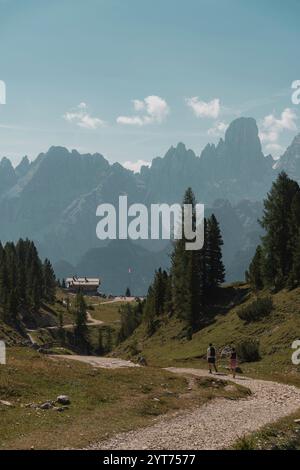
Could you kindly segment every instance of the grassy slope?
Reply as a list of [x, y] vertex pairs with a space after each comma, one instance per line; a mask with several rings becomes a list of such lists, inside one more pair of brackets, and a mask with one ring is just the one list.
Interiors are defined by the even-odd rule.
[[16, 331], [12, 328], [7, 325], [0, 319], [0, 340], [4, 341], [7, 345], [18, 344], [22, 344], [23, 341], [24, 343], [24, 338]]
[[97, 300], [99, 301], [90, 300], [89, 303], [92, 307], [92, 309], [88, 309], [94, 319], [102, 321], [109, 325], [113, 325], [114, 324], [119, 323], [120, 319], [119, 309], [125, 302], [116, 302], [112, 303], [104, 302], [103, 304], [103, 299]]
[[[201, 379], [196, 382], [191, 391], [187, 388], [191, 385], [188, 379], [162, 370], [150, 368], [138, 368], [111, 370], [97, 369], [75, 361], [55, 360], [27, 348], [8, 348], [8, 364], [0, 367], [0, 399], [12, 402], [13, 408], [0, 404], [1, 425], [0, 430], [0, 449], [33, 448], [47, 449], [73, 447], [82, 447], [118, 432], [132, 429], [149, 424], [155, 417], [175, 410], [198, 406], [215, 397], [221, 396], [232, 399], [247, 395], [248, 390], [242, 387], [236, 387], [234, 391], [225, 389], [226, 382], [210, 379]], [[63, 411], [35, 409], [24, 405], [31, 403], [42, 403], [49, 400], [55, 400], [59, 394], [68, 394], [71, 400], [70, 409]]]
[[299, 420], [300, 414], [300, 409], [298, 412], [288, 417], [282, 419], [274, 424], [266, 426], [264, 428], [257, 432], [238, 440], [232, 449], [241, 450], [300, 450], [300, 424]]
[[[51, 359], [26, 348], [9, 348], [9, 365], [0, 368], [0, 399], [6, 399], [15, 404], [14, 408], [0, 407], [1, 421], [0, 448], [29, 448], [33, 446], [40, 448], [53, 448], [71, 446], [83, 446], [91, 441], [103, 438], [117, 431], [130, 429], [146, 424], [156, 415], [177, 409], [196, 405], [225, 391], [206, 386], [191, 397], [186, 398], [187, 382], [182, 378], [175, 378], [164, 371], [150, 368], [120, 370], [116, 371], [96, 370], [81, 363], [54, 363]], [[273, 296], [275, 308], [271, 315], [263, 321], [247, 324], [241, 321], [236, 314], [238, 307], [227, 310], [220, 307], [221, 314], [217, 315], [214, 322], [194, 335], [191, 341], [179, 339], [183, 326], [178, 320], [165, 318], [158, 332], [150, 338], [146, 338], [144, 326], [139, 327], [132, 337], [120, 346], [116, 353], [124, 357], [136, 357], [133, 351], [137, 349], [142, 350], [151, 366], [180, 365], [198, 367], [206, 366], [204, 359], [207, 345], [211, 341], [219, 348], [245, 337], [254, 337], [260, 340], [262, 360], [256, 363], [242, 365], [243, 371], [252, 375], [293, 383], [300, 386], [299, 369], [291, 364], [291, 343], [300, 336], [300, 288], [291, 292], [282, 291]], [[242, 448], [300, 447], [298, 427], [294, 420], [297, 414], [261, 431], [237, 444]], [[22, 407], [26, 403], [33, 401], [40, 403], [62, 393], [70, 394], [73, 403], [67, 412], [40, 411]], [[91, 315], [117, 327], [119, 303], [93, 306]], [[0, 336], [9, 342], [17, 342], [23, 340], [15, 331], [0, 323]], [[166, 394], [166, 389], [173, 391], [174, 395]], [[154, 397], [159, 397], [161, 402], [152, 401]], [[228, 305], [232, 295], [228, 295]], [[247, 301], [253, 300], [253, 294]], [[71, 424], [73, 432], [69, 433]], [[96, 334], [97, 326], [92, 333]], [[65, 308], [58, 304], [57, 308]], [[219, 313], [216, 307], [214, 313]]]
[[[47, 305], [43, 305], [37, 314], [32, 315], [35, 320], [34, 325], [26, 325], [32, 330], [36, 330], [31, 332], [31, 336], [37, 344], [41, 346], [46, 345], [51, 345], [54, 347], [61, 347], [58, 330], [48, 330], [46, 326], [59, 326], [59, 315], [62, 314], [64, 325], [69, 325], [74, 323], [74, 316], [71, 309], [74, 307], [75, 296], [67, 293], [61, 289], [57, 289], [55, 304]], [[98, 337], [98, 329], [101, 328], [111, 327], [115, 342], [119, 331], [120, 320], [119, 309], [123, 302], [107, 303], [100, 297], [86, 297], [85, 299], [88, 307], [88, 311], [94, 319], [103, 321], [105, 325], [97, 325], [89, 327], [89, 336], [92, 347], [97, 347]], [[9, 344], [19, 345], [27, 338], [20, 335], [13, 329], [5, 325], [0, 319], [0, 340], [4, 340]], [[69, 297], [70, 311], [62, 304], [62, 300], [66, 300]], [[63, 347], [68, 347], [68, 344], [64, 344]], [[72, 328], [67, 331], [72, 332]]]
[[[146, 338], [143, 324], [125, 343], [119, 347], [118, 352], [125, 357], [130, 357], [135, 349], [141, 350], [149, 364], [162, 366], [173, 365], [188, 365], [199, 368], [205, 364], [204, 359], [208, 345], [211, 341], [219, 348], [238, 341], [244, 338], [259, 338], [262, 360], [252, 364], [243, 364], [242, 367], [245, 372], [287, 381], [288, 379], [300, 385], [299, 368], [292, 365], [291, 358], [292, 352], [291, 345], [294, 340], [300, 337], [300, 288], [289, 292], [284, 290], [274, 295], [274, 309], [270, 316], [261, 321], [250, 324], [246, 324], [238, 318], [236, 312], [239, 307], [232, 308], [227, 314], [217, 315], [213, 323], [193, 335], [192, 341], [183, 340], [178, 338], [183, 326], [181, 322], [175, 319], [165, 319], [158, 331], [150, 338]], [[244, 303], [250, 302], [254, 297], [252, 293]]]
[[[136, 349], [142, 350], [150, 365], [180, 365], [196, 367], [207, 367], [204, 358], [208, 344], [212, 342], [219, 348], [247, 337], [256, 338], [260, 340], [261, 361], [242, 365], [243, 372], [253, 376], [293, 384], [300, 387], [300, 367], [294, 366], [291, 361], [292, 350], [291, 345], [294, 340], [300, 338], [300, 288], [290, 291], [283, 290], [273, 296], [274, 309], [270, 316], [262, 321], [246, 324], [239, 319], [236, 312], [239, 307], [232, 308], [228, 313], [215, 316], [215, 322], [205, 328], [194, 335], [191, 341], [181, 340], [177, 338], [184, 325], [176, 319], [166, 319], [160, 329], [151, 338], [145, 339], [145, 330], [143, 325], [137, 330], [132, 338], [119, 347], [119, 354], [129, 358]], [[300, 449], [300, 423], [294, 420], [299, 420], [300, 411], [238, 441], [235, 448], [240, 450], [261, 449]], [[227, 361], [221, 360], [221, 368], [227, 366]], [[254, 299], [253, 293], [244, 304]]]

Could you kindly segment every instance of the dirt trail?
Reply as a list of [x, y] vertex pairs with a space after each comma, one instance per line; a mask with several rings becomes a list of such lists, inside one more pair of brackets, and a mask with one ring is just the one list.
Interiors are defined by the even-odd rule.
[[[217, 399], [191, 411], [178, 412], [172, 415], [159, 418], [156, 423], [146, 428], [119, 434], [110, 439], [93, 444], [89, 449], [118, 449], [122, 450], [149, 449], [173, 450], [196, 449], [209, 449], [213, 450], [227, 448], [233, 444], [239, 438], [300, 409], [300, 389], [289, 385], [243, 377], [239, 377], [234, 380], [224, 374], [217, 374], [218, 378], [229, 379], [234, 382], [248, 387], [252, 392], [252, 396], [235, 401], [223, 399]], [[180, 374], [190, 374], [198, 376], [208, 376], [207, 371], [197, 369], [169, 368], [166, 370]]]
[[[107, 301], [93, 304], [91, 304], [96, 306], [100, 305], [110, 304], [112, 303], [131, 302], [135, 301], [135, 297], [117, 297], [112, 300]], [[57, 330], [61, 327], [57, 326], [48, 326], [35, 329], [27, 329], [27, 331], [28, 337], [32, 344], [36, 344], [36, 343], [31, 334], [35, 332], [39, 329], [56, 330]], [[87, 312], [87, 326], [96, 326], [103, 325], [105, 321], [94, 319], [92, 316], [90, 312]], [[63, 329], [73, 329], [75, 325], [74, 324], [67, 324], [63, 325]]]
[[102, 357], [96, 356], [69, 355], [52, 355], [48, 357], [59, 359], [67, 359], [74, 360], [82, 362], [89, 364], [94, 367], [114, 369], [114, 368], [133, 367], [139, 367], [138, 365], [130, 361], [125, 360], [117, 358]]
[[[36, 329], [26, 329], [28, 337], [32, 344], [36, 344], [35, 340], [31, 334], [39, 330], [40, 329], [53, 330], [57, 330], [61, 327], [57, 326], [45, 326], [47, 327], [43, 327]], [[104, 324], [104, 322], [100, 320], [95, 319], [91, 316], [90, 312], [87, 312], [87, 321], [86, 325], [89, 326], [97, 326]], [[69, 329], [73, 329], [75, 326], [75, 324], [65, 324], [64, 326], [63, 324], [63, 329], [67, 330]]]

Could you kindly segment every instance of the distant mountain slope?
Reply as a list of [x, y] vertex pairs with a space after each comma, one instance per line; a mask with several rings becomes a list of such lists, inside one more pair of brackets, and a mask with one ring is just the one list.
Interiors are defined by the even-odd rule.
[[46, 232], [51, 224], [57, 223], [63, 211], [78, 197], [94, 189], [105, 177], [109, 168], [109, 164], [100, 154], [90, 155], [81, 155], [75, 151], [70, 152], [66, 149], [61, 147], [51, 147], [46, 154], [40, 154], [32, 164], [30, 168], [5, 195], [0, 203], [0, 217], [7, 222], [1, 232], [1, 239], [14, 239], [21, 236], [25, 236], [39, 240], [42, 233]]
[[277, 163], [276, 163], [275, 167], [278, 171], [282, 171], [282, 170], [286, 171], [288, 175], [299, 183], [300, 181], [300, 134], [298, 134]]
[[159, 201], [171, 202], [181, 197], [187, 187], [191, 186], [194, 190], [197, 198], [206, 204], [211, 204], [218, 198], [227, 199], [232, 202], [237, 202], [243, 199], [249, 199], [253, 201], [261, 200], [275, 175], [272, 166], [274, 162], [272, 157], [264, 157], [262, 151], [255, 120], [251, 118], [239, 118], [232, 122], [226, 131], [225, 138], [220, 140], [218, 145], [207, 145], [199, 158], [181, 143], [169, 149], [164, 158], [158, 158], [154, 159], [150, 168], [143, 168], [141, 175], [147, 188], [148, 201]]
[[0, 195], [5, 194], [5, 192], [11, 188], [17, 181], [17, 177], [14, 170], [10, 160], [4, 157], [1, 161], [0, 164]]
[[109, 243], [107, 247], [101, 248], [96, 248], [89, 251], [82, 257], [76, 267], [76, 272], [81, 273], [87, 273], [91, 276], [100, 276], [102, 281], [100, 291], [110, 293], [117, 295], [125, 295], [126, 288], [129, 287], [133, 295], [143, 295], [148, 292], [148, 288], [153, 278], [154, 271], [159, 267], [166, 268], [169, 266], [169, 255], [172, 249], [169, 244], [163, 251], [157, 253], [147, 250], [133, 243], [129, 240], [114, 240]]
[[[199, 157], [182, 143], [170, 148], [164, 157], [155, 157], [150, 168], [143, 167], [137, 175], [117, 163], [112, 165], [100, 154], [80, 154], [74, 150], [70, 152], [62, 147], [52, 147], [45, 153], [41, 153], [31, 164], [25, 156], [15, 170], [7, 158], [3, 158], [0, 164], [0, 217], [3, 222], [0, 227], [0, 241], [15, 240], [21, 237], [33, 239], [39, 248], [41, 256], [48, 256], [56, 265], [77, 267], [91, 250], [101, 249], [108, 244], [96, 239], [96, 207], [103, 202], [117, 205], [119, 195], [126, 194], [130, 203], [139, 202], [147, 204], [162, 202], [172, 203], [181, 201], [187, 186], [192, 186], [198, 200], [206, 205], [207, 213], [214, 211], [219, 219], [225, 240], [224, 255], [228, 280], [241, 279], [252, 255], [261, 230], [257, 222], [262, 210], [261, 203], [278, 171], [283, 169], [300, 182], [299, 135], [275, 166], [272, 157], [263, 155], [256, 122], [251, 118], [240, 118], [233, 121], [217, 145], [208, 144]], [[136, 244], [151, 254], [145, 258], [145, 272], [152, 272], [151, 253], [159, 252], [159, 244], [148, 241]], [[111, 276], [105, 268], [106, 276]], [[126, 275], [122, 282], [126, 284]], [[163, 242], [160, 249], [165, 249]], [[84, 269], [89, 269], [85, 262]]]

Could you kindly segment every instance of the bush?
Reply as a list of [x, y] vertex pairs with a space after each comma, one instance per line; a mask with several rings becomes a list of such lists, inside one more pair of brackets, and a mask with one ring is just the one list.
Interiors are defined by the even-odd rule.
[[265, 297], [263, 298], [259, 298], [248, 305], [243, 307], [238, 310], [237, 314], [240, 319], [248, 323], [260, 320], [270, 314], [273, 308], [273, 301], [271, 297]]
[[259, 343], [257, 340], [247, 339], [242, 341], [238, 344], [236, 348], [238, 357], [240, 362], [254, 362], [260, 360]]
[[255, 450], [256, 448], [256, 442], [254, 437], [252, 436], [245, 436], [243, 437], [238, 439], [234, 445], [233, 448], [235, 450]]

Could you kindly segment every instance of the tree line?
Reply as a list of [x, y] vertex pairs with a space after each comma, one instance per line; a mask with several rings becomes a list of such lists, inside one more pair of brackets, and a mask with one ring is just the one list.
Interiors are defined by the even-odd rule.
[[281, 172], [278, 176], [264, 202], [264, 211], [260, 223], [265, 232], [246, 273], [246, 279], [255, 290], [261, 290], [265, 288], [271, 288], [278, 290], [284, 287], [292, 288], [300, 285], [300, 188], [297, 182], [289, 178], [285, 172]]
[[22, 310], [28, 310], [34, 312], [39, 310], [43, 302], [53, 303], [55, 299], [56, 278], [52, 266], [49, 260], [45, 258], [44, 262], [40, 259], [36, 247], [32, 241], [20, 239], [17, 243], [9, 242], [2, 246], [0, 241], [0, 303], [2, 319], [7, 323], [15, 325], [18, 323], [18, 313]]

